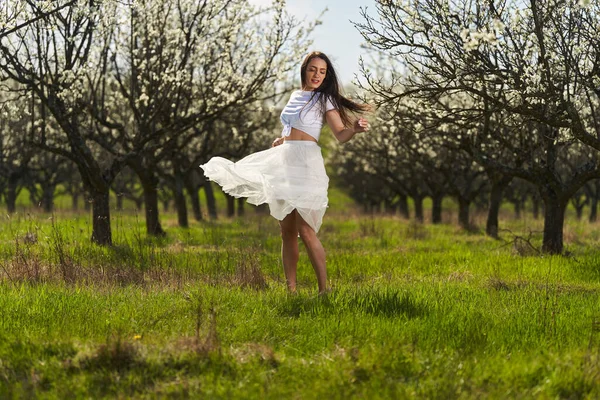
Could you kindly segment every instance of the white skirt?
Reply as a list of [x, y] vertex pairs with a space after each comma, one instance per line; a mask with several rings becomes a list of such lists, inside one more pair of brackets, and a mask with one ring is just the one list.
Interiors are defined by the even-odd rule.
[[200, 165], [206, 177], [222, 186], [224, 192], [235, 197], [248, 197], [247, 202], [256, 205], [265, 203], [269, 205], [271, 215], [281, 221], [296, 208], [300, 216], [318, 233], [328, 203], [327, 192], [329, 180], [326, 173], [320, 147], [316, 142], [295, 140], [289, 140], [278, 146], [266, 150], [251, 154], [235, 163], [222, 157], [213, 157], [206, 164]]

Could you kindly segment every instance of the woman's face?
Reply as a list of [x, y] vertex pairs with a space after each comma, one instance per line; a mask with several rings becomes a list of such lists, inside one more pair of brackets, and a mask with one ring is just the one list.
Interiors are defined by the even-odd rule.
[[314, 57], [308, 64], [305, 74], [305, 81], [306, 85], [305, 90], [315, 90], [320, 87], [326, 76], [327, 70], [327, 64], [322, 58]]

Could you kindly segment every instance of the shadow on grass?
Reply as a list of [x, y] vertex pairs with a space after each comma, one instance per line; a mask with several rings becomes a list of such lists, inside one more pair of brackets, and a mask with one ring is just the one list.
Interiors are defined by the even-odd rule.
[[402, 293], [398, 291], [390, 290], [385, 291], [380, 291], [356, 293], [350, 299], [348, 303], [348, 308], [353, 311], [361, 311], [367, 314], [391, 318], [404, 316], [410, 319], [424, 316], [427, 312], [427, 307], [417, 301], [408, 293]]
[[575, 275], [588, 282], [589, 283], [595, 283], [600, 282], [600, 255], [593, 255], [595, 256], [587, 257], [581, 261], [577, 260], [573, 268]]
[[297, 318], [304, 314], [313, 316], [320, 315], [326, 315], [347, 313], [371, 315], [388, 318], [398, 318], [402, 317], [410, 319], [425, 316], [428, 312], [427, 306], [416, 300], [411, 294], [394, 290], [361, 290], [352, 292], [332, 293], [324, 296], [308, 297], [300, 295], [289, 297], [279, 305], [279, 315]]
[[158, 357], [147, 358], [142, 348], [133, 343], [125, 341], [119, 341], [99, 346], [95, 352], [81, 359], [69, 368], [69, 372], [73, 375], [78, 375], [87, 380], [87, 390], [94, 397], [113, 397], [130, 396], [135, 397], [144, 393], [151, 393], [160, 394], [165, 383], [171, 382], [176, 379], [192, 379], [197, 376], [206, 375], [221, 379], [238, 379], [236, 366], [231, 358], [223, 356], [216, 352], [206, 353], [198, 352], [196, 348], [182, 347]]

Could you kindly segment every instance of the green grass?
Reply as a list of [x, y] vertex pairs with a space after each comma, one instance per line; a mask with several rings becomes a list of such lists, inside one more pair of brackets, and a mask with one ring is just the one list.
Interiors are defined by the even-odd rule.
[[[141, 215], [113, 212], [114, 248], [91, 246], [89, 216], [63, 212], [54, 218], [33, 213], [4, 217], [0, 229], [0, 398], [106, 398], [123, 397], [148, 398], [440, 398], [599, 398], [600, 371], [600, 259], [598, 226], [569, 219], [564, 235], [569, 256], [520, 256], [527, 248], [512, 243], [513, 235], [504, 231], [502, 241], [493, 240], [478, 232], [462, 232], [455, 224], [420, 225], [394, 217], [357, 216], [340, 193], [333, 193], [334, 201], [319, 235], [327, 251], [329, 280], [334, 291], [325, 296], [317, 297], [315, 277], [305, 251], [301, 249], [298, 295], [287, 295], [280, 263], [278, 227], [273, 218], [257, 216], [249, 209], [247, 218], [193, 224], [189, 229], [177, 228], [175, 215], [164, 215], [167, 238], [147, 239]], [[530, 230], [541, 231], [541, 222], [528, 217], [514, 221], [507, 211], [501, 225], [526, 238]], [[540, 246], [540, 234], [533, 234], [532, 245]], [[475, 216], [479, 226], [484, 216]]]

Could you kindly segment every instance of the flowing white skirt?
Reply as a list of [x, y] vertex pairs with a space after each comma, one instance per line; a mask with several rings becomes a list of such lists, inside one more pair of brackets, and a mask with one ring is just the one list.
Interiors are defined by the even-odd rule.
[[328, 202], [327, 193], [329, 178], [327, 177], [320, 148], [316, 142], [308, 141], [291, 140], [270, 149], [251, 154], [235, 163], [222, 157], [213, 157], [206, 164], [200, 165], [206, 177], [222, 186], [224, 192], [235, 197], [248, 197], [247, 202], [256, 205], [265, 203], [269, 205], [271, 215], [280, 221], [296, 208], [300, 216], [318, 233]]

